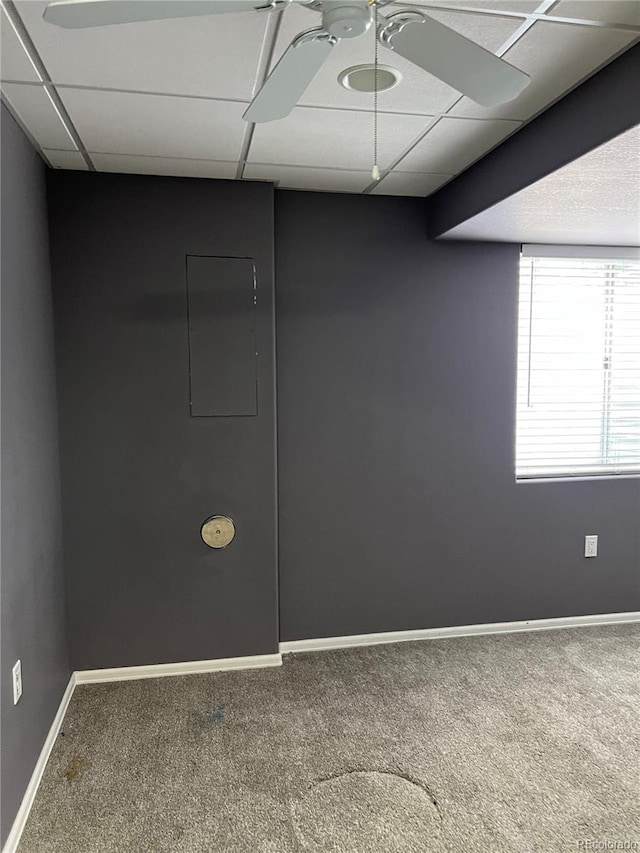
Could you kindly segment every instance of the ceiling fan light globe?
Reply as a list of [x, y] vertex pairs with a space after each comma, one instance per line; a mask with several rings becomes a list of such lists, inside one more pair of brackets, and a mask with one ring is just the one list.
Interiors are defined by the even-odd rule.
[[375, 91], [382, 92], [395, 87], [402, 79], [402, 74], [397, 69], [387, 65], [382, 65], [364, 64], [362, 65], [352, 66], [342, 71], [338, 77], [338, 82], [345, 88], [351, 91], [369, 95]]

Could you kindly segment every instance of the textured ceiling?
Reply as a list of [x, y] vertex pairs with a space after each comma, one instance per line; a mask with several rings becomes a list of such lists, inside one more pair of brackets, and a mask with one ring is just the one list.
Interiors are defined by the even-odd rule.
[[640, 246], [640, 126], [630, 130], [467, 221], [448, 232], [446, 238], [538, 243]]
[[379, 162], [383, 177], [377, 185], [370, 181], [373, 147], [373, 97], [344, 90], [337, 82], [338, 73], [349, 66], [373, 61], [374, 33], [338, 45], [291, 115], [280, 121], [253, 126], [245, 124], [241, 114], [287, 45], [298, 32], [319, 25], [319, 14], [295, 4], [284, 12], [235, 14], [66, 31], [41, 20], [46, 3], [35, 0], [3, 0], [0, 23], [2, 95], [51, 165], [58, 168], [276, 181], [281, 187], [381, 194], [425, 196], [431, 194], [608, 61], [635, 42], [640, 35], [640, 2], [629, 0], [444, 0], [432, 3], [402, 3], [416, 6], [532, 75], [532, 83], [517, 100], [495, 109], [484, 109], [390, 51], [380, 48], [380, 61], [401, 70], [403, 78], [396, 88], [379, 94]]

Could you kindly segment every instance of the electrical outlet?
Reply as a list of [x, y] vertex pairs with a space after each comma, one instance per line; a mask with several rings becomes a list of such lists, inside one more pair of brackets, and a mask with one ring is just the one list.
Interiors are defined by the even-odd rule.
[[22, 681], [21, 662], [19, 659], [15, 664], [12, 669], [13, 693], [13, 698], [14, 706], [18, 702], [22, 694]]
[[587, 558], [592, 558], [597, 556], [598, 546], [598, 535], [585, 535], [585, 545], [584, 556]]

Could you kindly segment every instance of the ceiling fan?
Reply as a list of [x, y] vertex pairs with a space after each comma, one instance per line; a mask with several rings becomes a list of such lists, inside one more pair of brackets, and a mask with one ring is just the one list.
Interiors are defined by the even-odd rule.
[[[380, 9], [396, 0], [256, 0], [55, 0], [46, 7], [43, 16], [46, 22], [67, 28], [81, 28], [246, 11], [265, 12], [281, 10], [292, 3], [297, 3], [322, 16], [321, 25], [300, 33], [288, 47], [244, 114], [247, 122], [267, 122], [286, 117], [292, 110], [339, 40], [358, 37], [366, 32], [374, 21], [374, 5]], [[384, 46], [435, 76], [483, 106], [493, 106], [515, 99], [531, 81], [528, 75], [455, 31], [418, 10], [404, 9], [378, 17], [377, 40]]]

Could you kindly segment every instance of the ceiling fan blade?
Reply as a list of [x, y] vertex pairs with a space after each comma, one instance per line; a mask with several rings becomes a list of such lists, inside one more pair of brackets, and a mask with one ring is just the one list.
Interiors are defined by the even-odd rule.
[[491, 107], [513, 100], [526, 88], [530, 81], [529, 76], [479, 45], [446, 26], [422, 13], [411, 12], [407, 13], [400, 12], [388, 17], [380, 30], [380, 40], [384, 45], [445, 82], [481, 105]]
[[191, 0], [57, 0], [48, 4], [42, 16], [46, 22], [66, 28], [81, 28], [130, 23], [235, 12], [252, 11], [260, 7], [269, 6], [269, 0]]
[[338, 40], [320, 27], [300, 34], [287, 49], [244, 114], [244, 119], [249, 122], [267, 122], [286, 117], [291, 112], [306, 89], [319, 70]]

